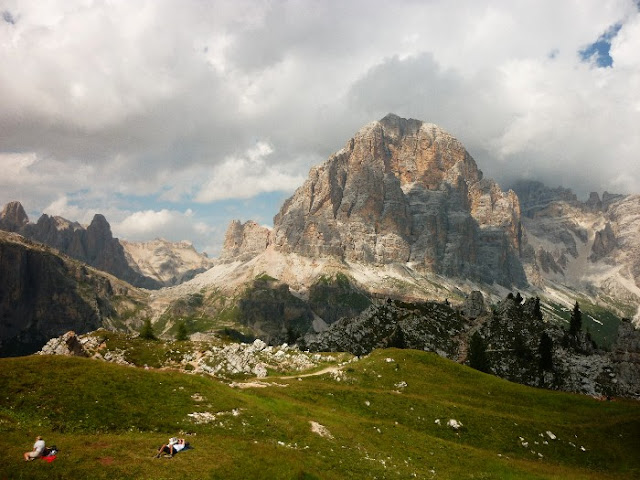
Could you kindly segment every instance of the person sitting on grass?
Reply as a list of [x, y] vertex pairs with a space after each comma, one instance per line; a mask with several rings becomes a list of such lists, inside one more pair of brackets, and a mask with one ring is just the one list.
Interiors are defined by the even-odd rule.
[[37, 436], [35, 442], [33, 446], [33, 450], [29, 452], [25, 452], [23, 456], [25, 461], [29, 461], [38, 458], [42, 457], [43, 453], [45, 449], [45, 442], [41, 436]]
[[179, 438], [173, 437], [169, 439], [168, 444], [162, 445], [155, 456], [157, 459], [163, 454], [168, 454], [169, 457], [171, 457], [175, 454], [184, 449], [186, 445], [185, 438]]

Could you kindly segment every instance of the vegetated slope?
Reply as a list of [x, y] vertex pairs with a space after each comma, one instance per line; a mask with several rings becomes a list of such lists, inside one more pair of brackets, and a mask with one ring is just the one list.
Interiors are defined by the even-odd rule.
[[[640, 441], [640, 410], [636, 401], [599, 402], [591, 398], [523, 387], [478, 372], [425, 352], [389, 349], [379, 351], [343, 367], [342, 371], [317, 376], [274, 379], [269, 387], [240, 390], [198, 376], [125, 367], [86, 359], [40, 356], [0, 359], [0, 428], [4, 445], [0, 452], [0, 478], [134, 478], [138, 479], [191, 478], [257, 479], [436, 478], [638, 478], [640, 467], [636, 447]], [[51, 464], [39, 461], [25, 463], [21, 457], [38, 433], [60, 449], [59, 458]], [[170, 459], [153, 459], [154, 448], [180, 432], [195, 447]], [[446, 425], [450, 419], [462, 424], [458, 430]]]
[[102, 326], [126, 328], [126, 322], [136, 324], [136, 318], [144, 314], [144, 293], [109, 275], [60, 254], [50, 247], [28, 240], [17, 234], [0, 231], [0, 356], [34, 353], [45, 344], [48, 339], [72, 330], [82, 333], [90, 331]]
[[600, 349], [586, 329], [567, 330], [557, 323], [544, 320], [539, 298], [531, 298], [525, 301], [518, 295], [509, 294], [506, 299], [492, 306], [491, 311], [486, 310], [480, 292], [476, 292], [462, 307], [455, 307], [445, 302], [405, 302], [388, 300], [382, 304], [372, 306], [354, 318], [343, 318], [321, 333], [307, 335], [301, 340], [300, 349], [315, 351], [345, 351], [358, 355], [367, 354], [376, 348], [397, 347], [430, 351], [508, 380], [528, 385], [594, 395], [610, 395], [640, 398], [640, 334], [627, 319], [619, 324], [615, 342], [609, 346], [611, 351]]

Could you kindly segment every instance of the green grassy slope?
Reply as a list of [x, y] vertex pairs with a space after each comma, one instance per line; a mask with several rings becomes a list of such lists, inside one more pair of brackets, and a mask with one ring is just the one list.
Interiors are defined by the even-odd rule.
[[[270, 379], [275, 384], [267, 388], [235, 389], [208, 378], [168, 371], [145, 370], [104, 363], [95, 360], [40, 356], [0, 359], [0, 479], [83, 479], [165, 479], [173, 478], [224, 479], [259, 479], [544, 478], [638, 478], [640, 474], [640, 403], [632, 401], [599, 402], [588, 397], [534, 389], [513, 384], [423, 352], [393, 349], [380, 351], [346, 366], [339, 375]], [[22, 461], [22, 453], [30, 448], [36, 434], [60, 448], [59, 458], [53, 463]], [[181, 431], [195, 448], [171, 458], [152, 459], [156, 447]], [[212, 423], [196, 424], [188, 414], [195, 412], [218, 414]], [[319, 436], [310, 429], [312, 420], [326, 427], [333, 438]], [[457, 432], [444, 424], [453, 418], [465, 425]], [[550, 431], [558, 437], [552, 441], [545, 432]]]

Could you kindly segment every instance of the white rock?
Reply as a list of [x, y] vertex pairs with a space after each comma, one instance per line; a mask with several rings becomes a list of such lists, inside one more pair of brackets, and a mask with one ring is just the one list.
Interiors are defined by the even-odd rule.
[[462, 423], [454, 419], [449, 419], [447, 423], [447, 425], [455, 430], [461, 429], [460, 428], [464, 425]]

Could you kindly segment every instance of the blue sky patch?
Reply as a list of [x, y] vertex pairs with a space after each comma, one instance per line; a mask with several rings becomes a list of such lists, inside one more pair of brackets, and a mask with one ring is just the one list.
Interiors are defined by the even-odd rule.
[[613, 66], [613, 60], [610, 54], [611, 41], [617, 34], [621, 28], [622, 24], [615, 24], [607, 30], [604, 34], [600, 36], [596, 42], [579, 51], [579, 55], [583, 61], [588, 62], [594, 60], [597, 66], [602, 68], [611, 67]]

